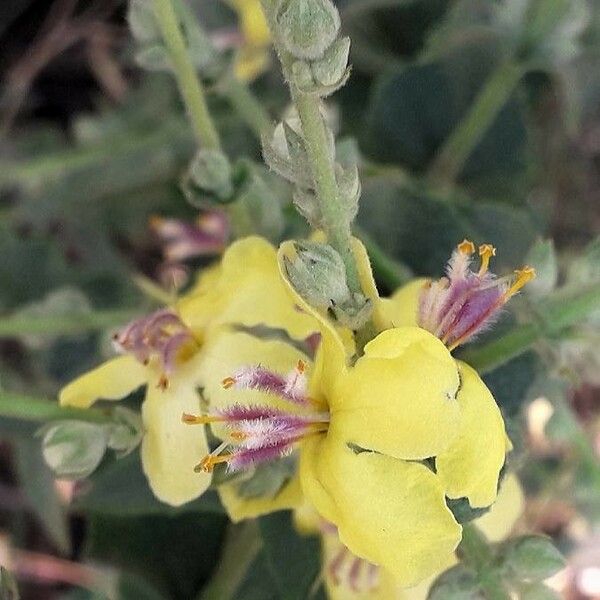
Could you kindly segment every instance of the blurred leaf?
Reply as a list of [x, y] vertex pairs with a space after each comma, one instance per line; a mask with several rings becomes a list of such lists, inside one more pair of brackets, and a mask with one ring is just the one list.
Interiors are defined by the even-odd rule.
[[54, 486], [54, 477], [43, 458], [39, 440], [34, 438], [24, 438], [16, 441], [16, 459], [20, 483], [31, 507], [52, 541], [62, 554], [69, 554], [71, 546], [69, 527], [67, 515]]
[[188, 503], [179, 508], [172, 507], [157, 500], [150, 489], [142, 469], [139, 452], [134, 452], [119, 460], [107, 461], [107, 465], [102, 465], [86, 482], [82, 491], [76, 498], [73, 505], [74, 509], [82, 512], [103, 514], [119, 516], [164, 515], [175, 516], [190, 512], [223, 513], [221, 505], [215, 492], [208, 491], [198, 499]]
[[519, 586], [519, 596], [520, 600], [560, 600], [560, 594], [542, 583], [532, 583], [525, 585]]
[[264, 552], [282, 600], [304, 600], [308, 598], [324, 598], [324, 592], [318, 582], [321, 571], [321, 558], [320, 543], [318, 538], [301, 536], [295, 531], [290, 512], [282, 511], [267, 516], [261, 517], [259, 521], [264, 545]]
[[433, 583], [427, 596], [427, 600], [484, 600], [485, 597], [479, 588], [476, 573], [464, 566], [458, 565], [442, 573]]
[[280, 600], [281, 596], [277, 592], [278, 587], [274, 579], [268, 559], [263, 549], [258, 555], [250, 567], [241, 585], [234, 596], [232, 600]]
[[544, 241], [540, 239], [533, 245], [528, 254], [525, 263], [535, 268], [536, 272], [536, 277], [533, 281], [529, 282], [525, 290], [527, 294], [533, 297], [539, 297], [544, 296], [551, 292], [555, 287], [558, 279], [558, 268], [556, 252], [553, 241], [549, 239]]
[[565, 567], [565, 560], [553, 543], [551, 539], [539, 536], [529, 535], [511, 541], [504, 545], [503, 552], [505, 565], [510, 571], [511, 576], [521, 581], [543, 581]]
[[224, 516], [188, 513], [177, 516], [123, 517], [96, 515], [91, 518], [85, 552], [87, 558], [97, 561], [106, 561], [138, 576], [172, 599], [188, 600], [195, 597], [217, 563], [226, 521]]
[[358, 218], [360, 226], [372, 237], [377, 240], [382, 249], [411, 268], [419, 275], [441, 276], [452, 251], [459, 242], [466, 237], [477, 243], [489, 242], [498, 248], [494, 270], [499, 273], [510, 272], [520, 263], [537, 235], [540, 225], [537, 221], [538, 217], [528, 210], [489, 202], [469, 202], [461, 198], [442, 198], [398, 177], [388, 176], [378, 176], [364, 180], [360, 211]]

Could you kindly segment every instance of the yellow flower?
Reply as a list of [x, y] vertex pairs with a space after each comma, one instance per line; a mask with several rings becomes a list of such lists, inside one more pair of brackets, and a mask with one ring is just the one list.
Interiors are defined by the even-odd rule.
[[[390, 572], [376, 566], [352, 554], [340, 540], [336, 528], [322, 519], [312, 507], [306, 503], [294, 510], [294, 521], [299, 532], [306, 535], [320, 534], [322, 550], [323, 577], [330, 600], [426, 600], [430, 586], [440, 573], [455, 564], [457, 560], [455, 555], [448, 556], [447, 562], [439, 571], [416, 586], [409, 588], [403, 588]], [[483, 532], [490, 542], [498, 542], [508, 537], [523, 509], [524, 504], [523, 495], [517, 477], [510, 473], [503, 481], [496, 502], [488, 512], [474, 521], [478, 529]]]
[[207, 373], [206, 361], [218, 344], [227, 347], [224, 357], [226, 369], [248, 355], [240, 354], [239, 335], [245, 339], [245, 348], [252, 346], [255, 360], [261, 360], [261, 351], [266, 350], [269, 359], [271, 347], [283, 342], [262, 342], [248, 333], [234, 332], [233, 326], [251, 327], [264, 325], [285, 330], [293, 337], [304, 338], [314, 330], [314, 320], [296, 310], [279, 279], [275, 249], [261, 238], [251, 237], [235, 243], [225, 253], [220, 264], [203, 272], [195, 286], [172, 309], [164, 309], [131, 324], [116, 336], [115, 342], [126, 354], [110, 360], [67, 385], [60, 393], [60, 404], [87, 408], [98, 400], [120, 400], [141, 386], [146, 386], [146, 394], [142, 409], [145, 432], [141, 449], [143, 468], [153, 492], [160, 500], [173, 505], [180, 505], [197, 497], [211, 484], [211, 476], [203, 471], [193, 472], [198, 460], [210, 451], [203, 430], [186, 426], [182, 421], [182, 414], [200, 412], [200, 397], [197, 391]]
[[260, 4], [260, 0], [233, 0], [232, 5], [238, 15], [240, 28], [243, 38], [243, 44], [239, 50], [234, 66], [234, 74], [243, 81], [251, 81], [267, 69], [269, 62], [269, 49], [271, 41], [270, 32]]
[[[445, 497], [467, 497], [473, 507], [489, 506], [495, 499], [499, 472], [504, 462], [506, 447], [504, 425], [499, 411], [489, 391], [472, 368], [455, 360], [437, 337], [419, 327], [398, 327], [385, 330], [369, 343], [354, 366], [348, 366], [348, 358], [338, 334], [325, 317], [307, 305], [290, 286], [296, 302], [320, 322], [322, 341], [310, 381], [309, 397], [329, 410], [329, 423], [326, 434], [305, 438], [301, 455], [301, 483], [307, 498], [324, 518], [336, 525], [341, 540], [354, 554], [386, 569], [404, 586], [412, 585], [444, 566], [460, 540], [461, 530], [445, 503]], [[364, 281], [370, 271], [365, 252], [355, 250], [363, 281], [363, 289], [370, 295], [370, 283]], [[293, 259], [294, 247], [289, 243], [282, 245], [280, 255]], [[375, 319], [385, 318], [384, 308], [375, 304]], [[435, 472], [421, 460], [435, 457]]]

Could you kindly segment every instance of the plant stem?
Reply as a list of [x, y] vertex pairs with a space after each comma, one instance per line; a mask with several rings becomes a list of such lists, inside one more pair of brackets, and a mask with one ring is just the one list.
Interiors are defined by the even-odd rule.
[[11, 337], [25, 335], [62, 335], [79, 333], [89, 331], [95, 331], [123, 324], [131, 320], [137, 313], [132, 310], [122, 310], [104, 311], [66, 315], [22, 316], [9, 317], [0, 320], [0, 337]]
[[488, 600], [510, 600], [510, 595], [504, 588], [502, 581], [498, 573], [494, 568], [493, 563], [493, 554], [484, 536], [471, 524], [465, 524], [463, 527], [463, 535], [459, 550], [462, 555], [464, 562], [475, 570], [477, 574], [479, 583], [487, 599]]
[[268, 113], [247, 85], [232, 74], [229, 74], [219, 87], [219, 91], [224, 95], [242, 119], [252, 130], [256, 137], [260, 140], [263, 133], [269, 130], [272, 126], [272, 122]]
[[72, 419], [97, 423], [108, 423], [112, 422], [110, 415], [103, 411], [96, 409], [82, 409], [59, 406], [56, 402], [9, 392], [0, 392], [0, 415], [4, 418], [14, 418], [27, 421], [42, 423], [55, 420]]
[[442, 186], [452, 184], [460, 174], [467, 160], [512, 94], [523, 74], [522, 66], [512, 61], [508, 60], [500, 63], [494, 70], [476, 97], [473, 104], [465, 116], [444, 143], [433, 162], [429, 171], [429, 179], [433, 184]]
[[232, 525], [227, 533], [223, 554], [215, 573], [197, 600], [229, 600], [235, 593], [242, 582], [248, 569], [256, 557], [262, 545], [262, 541], [260, 537], [257, 521], [253, 520], [237, 525]]
[[518, 325], [496, 339], [480, 346], [461, 351], [459, 357], [481, 373], [489, 372], [530, 349], [534, 343], [544, 337], [552, 337], [560, 334], [571, 326], [584, 319], [595, 311], [600, 310], [600, 283], [583, 290], [567, 295], [563, 293], [555, 295], [539, 305], [537, 311], [540, 319], [535, 322]]
[[300, 119], [311, 171], [314, 180], [315, 190], [324, 229], [330, 244], [340, 255], [344, 263], [348, 286], [354, 292], [361, 292], [357, 268], [351, 246], [351, 231], [335, 175], [335, 158], [332, 154], [329, 136], [321, 111], [321, 100], [316, 96], [301, 92], [293, 83], [291, 69], [294, 59], [279, 43], [274, 25], [274, 11], [273, 0], [262, 0], [262, 7], [270, 27], [273, 39], [273, 43], [279, 57], [284, 75], [288, 83], [291, 95]]
[[220, 139], [209, 113], [204, 90], [191, 61], [175, 10], [170, 0], [153, 0], [154, 8], [159, 28], [173, 64], [176, 79], [190, 118], [194, 132], [200, 146], [211, 149], [220, 149]]

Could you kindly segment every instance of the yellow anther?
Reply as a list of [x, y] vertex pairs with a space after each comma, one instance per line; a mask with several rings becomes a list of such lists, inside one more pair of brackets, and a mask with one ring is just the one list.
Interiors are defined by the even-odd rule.
[[536, 272], [534, 268], [529, 266], [524, 266], [523, 268], [515, 271], [516, 276], [515, 280], [507, 292], [506, 297], [510, 297], [515, 294], [525, 285], [530, 281], [536, 277]]
[[235, 430], [230, 433], [230, 437], [234, 440], [239, 442], [243, 441], [248, 438], [248, 435], [244, 432], [237, 430]]
[[201, 472], [211, 473], [213, 471], [216, 464], [227, 462], [231, 458], [232, 454], [227, 454], [217, 455], [209, 454], [201, 460], [199, 464], [194, 467], [194, 472], [198, 473]]
[[305, 372], [306, 368], [306, 364], [303, 360], [299, 359], [296, 366], [296, 370], [299, 374], [303, 374]]
[[222, 386], [226, 389], [228, 389], [232, 387], [236, 382], [235, 378], [231, 377], [226, 377], [226, 378], [222, 380]]
[[181, 419], [183, 423], [192, 425], [193, 424], [206, 424], [225, 420], [222, 416], [216, 415], [203, 415], [199, 416], [186, 413], [183, 413]]
[[496, 249], [493, 245], [489, 244], [483, 244], [479, 246], [478, 252], [481, 259], [481, 264], [480, 269], [478, 275], [480, 276], [486, 273], [488, 269], [491, 257], [496, 256]]
[[458, 244], [457, 249], [460, 253], [468, 255], [472, 255], [475, 251], [475, 245], [469, 240], [465, 238], [462, 242]]

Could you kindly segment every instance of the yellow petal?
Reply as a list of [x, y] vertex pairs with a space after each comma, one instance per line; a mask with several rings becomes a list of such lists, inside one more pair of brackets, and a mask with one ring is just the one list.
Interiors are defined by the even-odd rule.
[[365, 347], [365, 353], [343, 379], [329, 400], [331, 416], [343, 438], [340, 443], [351, 442], [363, 448], [404, 459], [421, 459], [434, 456], [447, 448], [459, 432], [460, 409], [455, 397], [459, 382], [456, 362], [440, 340], [426, 331], [415, 326], [384, 331]]
[[237, 522], [247, 519], [254, 518], [274, 512], [294, 508], [300, 505], [302, 501], [302, 495], [299, 478], [294, 476], [275, 496], [264, 496], [252, 498], [245, 498], [239, 495], [237, 491], [237, 485], [233, 483], [219, 486], [218, 491], [222, 502], [230, 518], [233, 522]]
[[293, 513], [293, 519], [294, 525], [298, 532], [304, 535], [311, 535], [319, 532], [322, 519], [319, 514], [311, 504], [304, 499], [295, 509]]
[[240, 20], [240, 27], [245, 40], [249, 45], [256, 46], [264, 46], [269, 45], [271, 40], [270, 31], [262, 10], [260, 0], [233, 0], [233, 5], [239, 16]]
[[82, 375], [70, 383], [61, 390], [59, 396], [60, 405], [82, 408], [89, 408], [96, 400], [120, 400], [147, 382], [149, 375], [149, 370], [131, 355], [124, 355], [107, 361], [98, 367]]
[[515, 523], [521, 515], [524, 509], [524, 495], [517, 476], [513, 473], [509, 473], [504, 479], [501, 485], [496, 501], [488, 512], [474, 521], [475, 525], [481, 530], [490, 542], [498, 542], [508, 537], [513, 528]]
[[270, 54], [261, 48], [248, 47], [244, 47], [240, 49], [235, 58], [234, 65], [234, 73], [237, 78], [242, 81], [252, 81], [268, 69], [270, 58]]
[[[444, 490], [437, 476], [422, 464], [404, 461], [373, 452], [355, 453], [346, 446], [331, 441], [328, 436], [321, 442], [317, 459], [311, 463], [316, 469], [311, 478], [319, 480], [324, 491], [334, 504], [332, 514], [324, 516], [338, 527], [340, 540], [355, 554], [388, 570], [403, 587], [413, 585], [442, 568], [460, 541], [461, 529], [446, 506]], [[305, 485], [307, 466], [301, 473], [303, 489], [308, 499], [320, 511], [322, 498], [313, 496], [314, 484]]]
[[194, 332], [197, 337], [204, 339], [210, 335], [210, 331], [224, 324], [237, 324], [250, 327], [262, 324], [275, 328], [284, 328], [293, 338], [304, 338], [316, 330], [316, 324], [311, 317], [298, 311], [280, 279], [275, 248], [264, 239], [257, 237], [248, 237], [231, 245], [225, 253], [217, 274], [210, 273], [210, 287], [204, 285], [200, 290], [185, 296], [178, 304], [177, 309], [182, 319]]
[[427, 281], [426, 279], [415, 279], [397, 290], [394, 293], [390, 298], [384, 298], [380, 300], [378, 311], [379, 318], [381, 319], [381, 329], [387, 329], [393, 327], [416, 326], [419, 297], [424, 285]]
[[169, 388], [164, 391], [158, 387], [159, 372], [155, 372], [148, 385], [146, 398], [142, 408], [142, 416], [145, 429], [141, 451], [143, 468], [153, 492], [158, 499], [173, 506], [178, 506], [199, 497], [210, 485], [211, 475], [203, 472], [195, 474], [194, 467], [209, 451], [203, 426], [192, 426], [182, 423], [181, 419], [183, 412], [197, 414], [200, 410], [200, 401], [197, 389], [199, 383], [198, 374], [202, 356], [200, 352], [195, 356], [179, 366], [170, 380]]
[[293, 260], [296, 254], [293, 242], [287, 241], [280, 246], [278, 257], [280, 276], [286, 287], [287, 292], [295, 304], [306, 314], [314, 318], [321, 335], [321, 342], [315, 359], [315, 363], [311, 377], [311, 393], [318, 401], [322, 395], [329, 394], [339, 376], [345, 371], [347, 357], [354, 352], [350, 348], [351, 343], [348, 337], [352, 335], [349, 330], [345, 330], [345, 339], [343, 339], [340, 330], [336, 329], [327, 317], [307, 303], [296, 291], [288, 279], [283, 258]]
[[492, 395], [475, 370], [459, 361], [462, 385], [457, 397], [461, 410], [460, 434], [446, 451], [437, 456], [436, 461], [437, 472], [446, 487], [447, 495], [451, 498], [467, 497], [472, 507], [485, 507], [493, 503], [497, 494], [498, 477], [505, 460], [506, 438], [504, 423], [499, 409]]
[[[246, 333], [222, 329], [220, 333], [211, 337], [202, 350], [204, 359], [198, 369], [197, 375], [202, 382], [204, 396], [208, 402], [211, 410], [219, 410], [235, 404], [248, 405], [268, 405], [292, 412], [301, 410], [299, 406], [290, 403], [276, 396], [254, 389], [225, 389], [222, 384], [224, 379], [233, 375], [241, 367], [261, 364], [265, 367], [278, 373], [285, 374], [294, 369], [300, 359], [308, 360], [304, 354], [289, 344], [279, 340], [267, 340], [258, 338]], [[228, 439], [228, 429], [221, 424], [215, 422], [212, 426], [213, 433], [223, 439]]]

